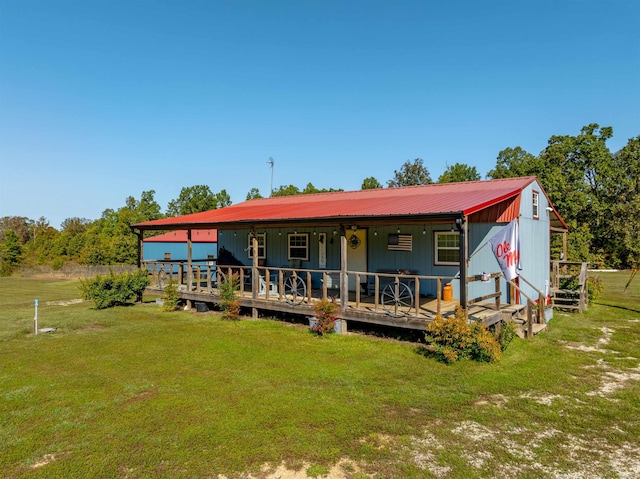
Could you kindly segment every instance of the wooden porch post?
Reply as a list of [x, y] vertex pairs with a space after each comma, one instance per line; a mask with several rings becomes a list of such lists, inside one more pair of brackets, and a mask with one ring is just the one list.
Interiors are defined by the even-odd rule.
[[347, 245], [346, 230], [344, 225], [340, 225], [340, 296], [340, 306], [344, 311], [348, 305], [348, 288], [347, 265]]
[[466, 316], [468, 306], [467, 301], [467, 290], [468, 286], [467, 279], [467, 226], [468, 224], [464, 216], [462, 216], [456, 220], [456, 225], [460, 235], [459, 241], [460, 247], [459, 253], [460, 273], [460, 306], [464, 311]]
[[[139, 270], [142, 266], [142, 262], [144, 250], [144, 245], [143, 241], [144, 235], [144, 230], [134, 232], [136, 233], [138, 246], [137, 257], [137, 266]], [[142, 303], [143, 299], [143, 292], [140, 292], [137, 299], [137, 302]]]
[[[259, 274], [258, 267], [259, 263], [258, 252], [258, 242], [257, 231], [255, 227], [251, 227], [251, 245], [253, 254], [252, 257], [252, 297], [254, 300], [258, 298], [259, 290]], [[254, 307], [252, 309], [252, 319], [258, 319], [258, 309]]]
[[[193, 271], [192, 273], [192, 230], [188, 228], [187, 233], [187, 291], [191, 291]], [[187, 309], [190, 310], [192, 309], [192, 303], [190, 299], [187, 299], [186, 304]]]
[[137, 266], [139, 268], [141, 268], [142, 264], [143, 257], [144, 251], [144, 245], [143, 241], [144, 235], [144, 230], [136, 232], [136, 233], [138, 245]]

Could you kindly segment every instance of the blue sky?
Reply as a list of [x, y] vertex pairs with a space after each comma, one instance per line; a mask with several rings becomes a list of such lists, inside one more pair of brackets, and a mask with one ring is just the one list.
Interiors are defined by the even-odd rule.
[[474, 166], [482, 176], [494, 167], [499, 150], [517, 146], [537, 155], [554, 134], [576, 135], [584, 125], [595, 123], [615, 129], [608, 146], [615, 151], [640, 133], [640, 4], [637, 0], [475, 1], [325, 1], [0, 0], [0, 216], [46, 217], [56, 229], [66, 217], [99, 218], [104, 209], [124, 206], [127, 195], [139, 198], [142, 191], [153, 190], [163, 212], [184, 186], [207, 184], [214, 193], [226, 188], [234, 203], [242, 201], [253, 186], [267, 196], [270, 186], [269, 156], [275, 160], [273, 186], [293, 184], [302, 189], [309, 181], [319, 188], [359, 189], [364, 178], [372, 176], [384, 184], [405, 161], [421, 157], [435, 181], [447, 166], [458, 162]]

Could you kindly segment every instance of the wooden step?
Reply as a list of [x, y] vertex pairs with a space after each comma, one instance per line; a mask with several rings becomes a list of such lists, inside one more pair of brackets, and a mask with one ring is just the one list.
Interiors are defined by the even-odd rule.
[[[536, 323], [532, 325], [532, 329], [533, 335], [535, 335], [539, 333], [547, 327], [547, 323], [542, 323], [540, 324]], [[526, 329], [527, 331], [526, 325], [516, 325], [516, 334], [523, 340], [526, 336]]]

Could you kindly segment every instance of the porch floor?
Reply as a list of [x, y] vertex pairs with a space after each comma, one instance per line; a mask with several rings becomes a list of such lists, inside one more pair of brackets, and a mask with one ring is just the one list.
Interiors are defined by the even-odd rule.
[[[437, 298], [426, 296], [419, 296], [417, 311], [414, 303], [411, 307], [394, 308], [393, 305], [384, 305], [373, 295], [358, 294], [350, 292], [346, 309], [340, 315], [343, 319], [375, 324], [413, 329], [425, 330], [427, 324], [435, 318], [438, 312], [438, 302]], [[252, 296], [252, 292], [245, 290], [241, 292], [241, 306], [265, 311], [282, 312], [299, 315], [308, 316], [313, 316], [313, 304], [323, 298], [323, 291], [319, 289], [313, 289], [310, 294], [294, 303], [288, 302], [280, 294], [270, 293], [268, 299], [265, 294], [259, 295], [256, 300]], [[478, 303], [469, 307], [469, 317], [489, 325], [502, 320], [502, 313], [495, 310], [495, 303]], [[201, 289], [190, 292], [186, 291], [186, 287], [182, 287], [180, 291], [182, 299], [210, 303], [218, 303], [220, 298], [216, 290], [212, 292]], [[456, 301], [445, 301], [440, 299], [440, 314], [444, 317], [452, 316], [460, 302]], [[150, 286], [147, 290], [157, 294], [163, 289]], [[327, 291], [327, 297], [339, 302], [339, 298], [331, 295], [331, 291]], [[508, 305], [501, 305], [501, 309], [508, 308]]]

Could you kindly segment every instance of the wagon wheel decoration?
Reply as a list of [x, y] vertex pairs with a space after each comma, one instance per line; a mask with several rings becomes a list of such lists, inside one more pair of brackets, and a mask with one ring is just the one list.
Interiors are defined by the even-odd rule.
[[397, 282], [386, 285], [381, 294], [381, 301], [384, 311], [389, 315], [395, 317], [401, 317], [407, 315], [410, 311], [413, 305], [413, 295], [411, 289], [405, 283]]
[[307, 288], [305, 283], [303, 279], [296, 275], [294, 276], [290, 276], [285, 279], [283, 287], [284, 287], [284, 297], [287, 303], [295, 306], [301, 304], [305, 300], [307, 293]]
[[157, 286], [163, 290], [167, 283], [167, 275], [164, 269], [164, 267], [161, 267], [158, 273], [157, 278]]
[[212, 294], [219, 291], [220, 284], [226, 282], [226, 277], [225, 273], [221, 270], [216, 270], [211, 273], [211, 280], [209, 284], [209, 292]]

